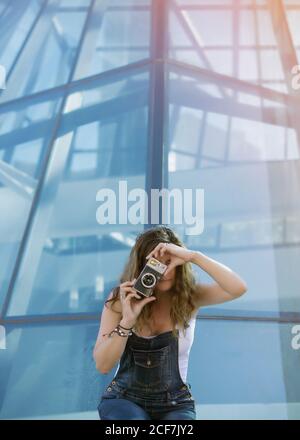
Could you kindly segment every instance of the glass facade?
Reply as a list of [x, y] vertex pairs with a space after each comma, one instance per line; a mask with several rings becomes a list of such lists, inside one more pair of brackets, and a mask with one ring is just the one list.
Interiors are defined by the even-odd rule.
[[[118, 191], [119, 181], [126, 181], [129, 188], [205, 189], [204, 229], [202, 234], [187, 235], [187, 224], [178, 225], [172, 217], [170, 223], [190, 249], [198, 250], [227, 265], [241, 275], [248, 285], [248, 293], [237, 300], [199, 310], [194, 342], [191, 352], [188, 376], [197, 405], [197, 418], [263, 418], [300, 419], [299, 349], [292, 343], [295, 325], [300, 322], [299, 270], [300, 248], [299, 162], [300, 158], [299, 91], [295, 77], [300, 60], [299, 1], [223, 0], [0, 0], [0, 64], [7, 70], [6, 88], [0, 92], [0, 323], [6, 330], [6, 350], [0, 349], [0, 418], [98, 418], [96, 408], [100, 394], [115, 372], [104, 375], [97, 373], [92, 356], [104, 300], [112, 286], [116, 285], [137, 233], [150, 225], [132, 224], [99, 225], [96, 219], [98, 189], [107, 188]], [[194, 266], [199, 281], [212, 281], [205, 272]]]

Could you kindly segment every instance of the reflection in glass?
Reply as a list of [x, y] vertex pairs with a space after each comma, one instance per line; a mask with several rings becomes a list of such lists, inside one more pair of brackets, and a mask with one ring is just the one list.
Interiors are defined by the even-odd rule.
[[[127, 180], [128, 189], [163, 186], [172, 189], [205, 189], [204, 232], [197, 235], [186, 235], [186, 224], [173, 225], [188, 248], [201, 251], [237, 271], [247, 281], [248, 293], [240, 299], [211, 307], [202, 308], [191, 355], [189, 375], [197, 404], [197, 418], [295, 418], [299, 418], [299, 352], [291, 344], [293, 321], [299, 319], [299, 252], [300, 247], [299, 172], [300, 135], [296, 103], [297, 90], [291, 89], [291, 69], [300, 59], [299, 0], [275, 2], [284, 9], [274, 27], [273, 2], [264, 0], [164, 0], [159, 3], [169, 9], [156, 24], [154, 2], [149, 0], [1, 0], [0, 5], [0, 62], [8, 72], [7, 89], [0, 92], [0, 307], [6, 298], [3, 320], [8, 334], [6, 350], [0, 350], [0, 417], [99, 418], [96, 409], [101, 390], [110, 379], [96, 372], [92, 353], [104, 300], [118, 279], [137, 235], [144, 225], [99, 225], [96, 220], [97, 191], [103, 188], [118, 191], [119, 180]], [[165, 59], [154, 59], [156, 45], [167, 40]], [[193, 265], [197, 279], [204, 282], [213, 281], [204, 271]], [[162, 107], [156, 105], [157, 91], [167, 91]], [[152, 163], [152, 149], [165, 168]], [[16, 328], [10, 318], [20, 322]]]
[[150, 12], [151, 4], [150, 0], [145, 0], [141, 1], [131, 0], [122, 1], [118, 0], [109, 0], [105, 8], [102, 0], [96, 0], [83, 44], [75, 77], [78, 78], [89, 76], [149, 58], [150, 40]]
[[[265, 1], [261, 2], [255, 1], [202, 1], [168, 0], [169, 8], [169, 58], [193, 64], [205, 69], [252, 82], [269, 88], [286, 92], [287, 88], [283, 72], [285, 68], [290, 69], [283, 65], [284, 60], [291, 49], [278, 47], [278, 43], [274, 29], [269, 3]], [[299, 35], [297, 24], [298, 10], [294, 3], [295, 9], [291, 5], [287, 11], [288, 25], [294, 44], [298, 45]], [[281, 17], [280, 23], [277, 27], [277, 33], [283, 32], [279, 28], [284, 24], [285, 17]], [[285, 41], [289, 41], [287, 36]]]
[[19, 104], [10, 107], [10, 111], [0, 110], [0, 205], [1, 209], [0, 224], [0, 254], [1, 258], [0, 273], [0, 306], [8, 289], [11, 276], [16, 260], [18, 250], [27, 221], [37, 185], [40, 178], [43, 164], [54, 126], [55, 118], [60, 102], [60, 98], [54, 96], [51, 98], [46, 98], [40, 102], [29, 102], [26, 106]]
[[[1, 29], [0, 44], [0, 64], [5, 66], [7, 72], [9, 73], [17, 60], [17, 57], [27, 36], [30, 32], [35, 20], [40, 12], [43, 4], [37, 0], [24, 0], [21, 2], [17, 0], [1, 1], [0, 10], [0, 25]], [[9, 25], [13, 22], [14, 26]]]
[[[298, 294], [299, 276], [290, 261], [298, 261], [300, 243], [297, 239], [297, 220], [299, 216], [299, 184], [297, 162], [299, 158], [299, 135], [289, 116], [289, 111], [280, 95], [265, 98], [261, 90], [245, 93], [241, 84], [234, 85], [214, 78], [209, 82], [205, 74], [180, 74], [179, 68], [170, 68], [168, 94], [169, 100], [169, 120], [167, 153], [169, 158], [166, 179], [169, 189], [204, 189], [204, 231], [200, 236], [190, 237], [184, 228], [177, 226], [171, 217], [171, 224], [180, 233], [187, 245], [193, 249], [206, 252], [213, 258], [226, 264], [246, 279], [251, 293], [231, 302], [215, 306], [216, 313], [220, 310], [243, 311], [279, 315], [281, 311], [288, 312], [300, 309], [300, 299]], [[210, 276], [195, 267], [198, 278], [211, 282]], [[243, 93], [243, 101], [234, 99]], [[286, 218], [295, 218], [294, 222]], [[247, 101], [247, 96], [254, 99]]]
[[[148, 72], [143, 72], [102, 84], [99, 81], [85, 89], [77, 90], [69, 95], [61, 122], [49, 165], [41, 198], [45, 208], [37, 213], [33, 233], [35, 237], [23, 259], [9, 310], [9, 315], [40, 314], [97, 311], [104, 294], [115, 284], [130, 249], [131, 235], [143, 228], [143, 224], [133, 225], [129, 223], [125, 225], [111, 224], [99, 225], [96, 220], [96, 212], [100, 203], [95, 200], [98, 189], [111, 188], [117, 195], [119, 179], [126, 179], [129, 193], [131, 188], [145, 188], [146, 155], [148, 118]], [[103, 278], [104, 286], [99, 293], [99, 277]]]
[[[32, 24], [32, 29], [28, 26], [23, 29], [17, 26], [9, 27], [9, 31], [15, 28], [15, 32], [6, 35], [1, 33], [0, 42], [3, 38], [3, 62], [0, 56], [0, 61], [9, 73], [6, 92], [1, 95], [0, 101], [7, 101], [16, 97], [29, 95], [39, 91], [51, 88], [67, 82], [75, 61], [76, 51], [87, 13], [87, 7], [77, 8], [78, 0], [70, 0], [68, 10], [62, 6], [60, 1], [50, 0], [42, 11], [42, 15], [36, 23]], [[8, 7], [8, 11], [13, 21], [20, 20], [20, 16], [26, 13], [23, 10], [25, 5], [30, 6], [31, 15], [37, 9], [36, 2], [13, 1]], [[16, 51], [16, 47], [20, 46], [19, 40], [25, 31], [26, 45], [20, 48], [19, 54]], [[7, 55], [9, 46], [13, 47], [14, 60], [11, 55]], [[5, 24], [5, 16], [0, 18], [0, 26], [2, 30], [1, 18]]]
[[52, 325], [48, 326], [17, 328], [10, 328], [7, 335], [7, 350], [0, 350], [1, 375], [0, 380], [1, 396], [0, 419], [11, 418], [57, 417], [70, 416], [74, 413], [74, 419], [80, 412], [95, 411], [98, 404], [99, 396], [104, 384], [104, 380], [96, 369], [92, 355], [93, 348], [98, 329], [98, 324], [83, 323], [75, 325]]
[[191, 351], [189, 374], [194, 396], [199, 409], [199, 418], [224, 419], [299, 419], [300, 384], [298, 378], [298, 367], [300, 360], [300, 350], [291, 350], [292, 332], [293, 325], [287, 324], [232, 321], [221, 321], [213, 320], [197, 320], [194, 344]]

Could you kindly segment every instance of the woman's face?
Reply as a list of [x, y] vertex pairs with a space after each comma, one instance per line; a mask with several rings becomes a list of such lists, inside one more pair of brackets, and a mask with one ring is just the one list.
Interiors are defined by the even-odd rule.
[[[157, 291], [161, 292], [168, 291], [173, 286], [175, 279], [176, 268], [173, 268], [167, 275], [166, 277], [165, 274], [157, 284], [156, 287]], [[170, 256], [166, 255], [157, 258], [158, 260], [164, 264], [169, 265], [170, 261]]]

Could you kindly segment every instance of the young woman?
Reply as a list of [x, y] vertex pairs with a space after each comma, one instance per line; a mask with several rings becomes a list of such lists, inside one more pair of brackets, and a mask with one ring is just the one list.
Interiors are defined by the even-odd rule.
[[[196, 418], [195, 403], [190, 390], [190, 384], [186, 382], [189, 354], [193, 341], [196, 316], [199, 307], [226, 302], [239, 297], [246, 292], [247, 286], [239, 276], [226, 266], [198, 252], [187, 249], [171, 229], [163, 225], [147, 230], [138, 236], [130, 254], [129, 260], [120, 279], [121, 284], [112, 290], [103, 308], [99, 332], [93, 354], [97, 369], [104, 374], [108, 373], [119, 360], [118, 367], [113, 379], [103, 393], [97, 409], [102, 420], [179, 420]], [[156, 285], [152, 296], [142, 299], [132, 287], [150, 257], [154, 257], [169, 267]], [[192, 263], [197, 265], [216, 281], [211, 284], [196, 283], [192, 271]]]

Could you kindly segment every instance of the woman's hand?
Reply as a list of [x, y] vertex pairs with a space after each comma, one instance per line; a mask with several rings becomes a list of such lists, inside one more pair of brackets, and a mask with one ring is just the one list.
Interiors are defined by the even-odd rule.
[[156, 297], [152, 296], [142, 299], [132, 287], [136, 280], [135, 278], [133, 281], [128, 281], [120, 284], [120, 300], [122, 308], [122, 322], [132, 327], [135, 323], [144, 306], [148, 303], [152, 301], [156, 300]]
[[169, 256], [170, 262], [166, 271], [164, 275], [165, 276], [173, 269], [177, 266], [182, 265], [186, 263], [191, 261], [193, 257], [193, 252], [187, 249], [172, 243], [159, 243], [153, 250], [150, 254], [146, 256], [146, 259], [153, 257], [158, 259], [164, 255]]

